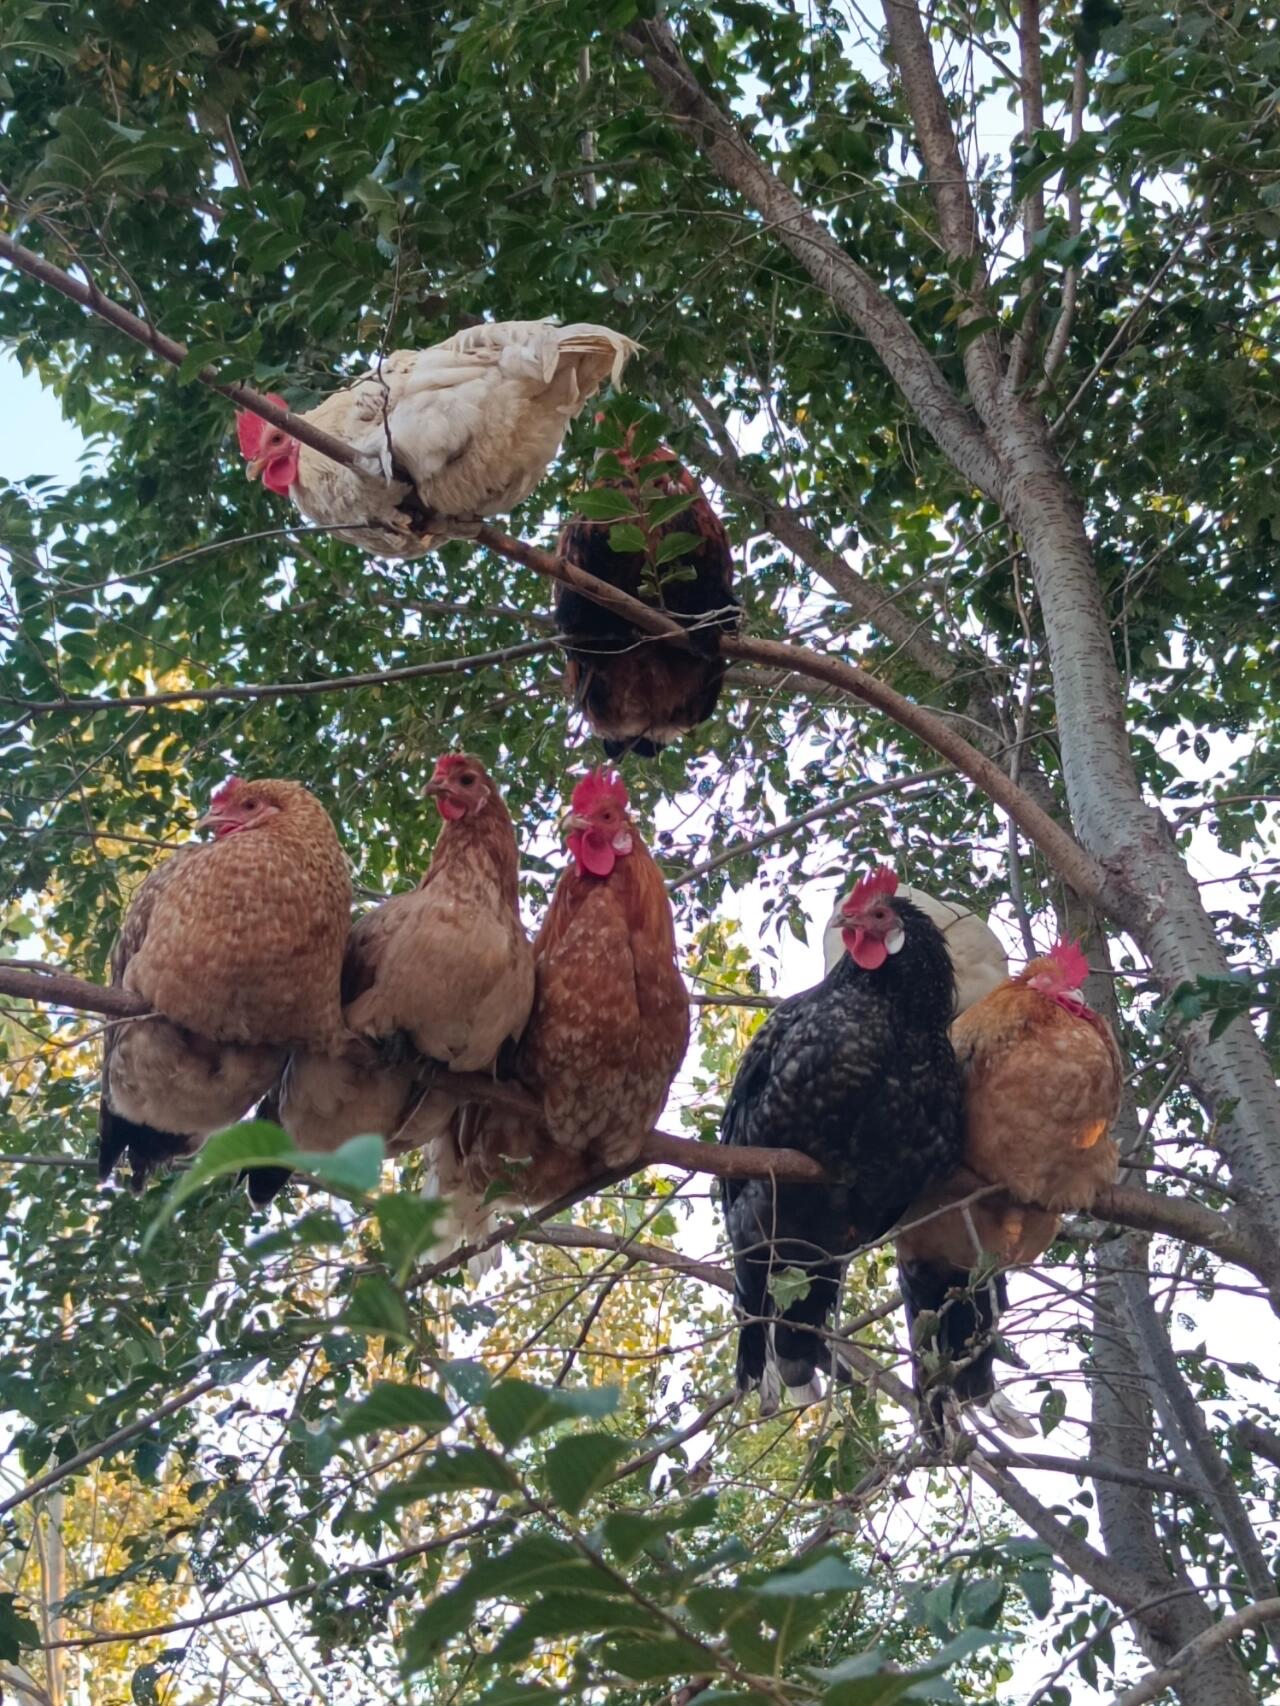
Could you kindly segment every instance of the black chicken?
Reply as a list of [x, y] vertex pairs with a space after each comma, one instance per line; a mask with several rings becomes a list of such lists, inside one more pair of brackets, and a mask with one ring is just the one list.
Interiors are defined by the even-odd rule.
[[[694, 500], [676, 514], [649, 523], [648, 532], [651, 553], [672, 533], [692, 534], [699, 542], [668, 561], [650, 566], [643, 551], [616, 552], [610, 544], [611, 522], [574, 519], [563, 528], [557, 549], [572, 564], [682, 621], [689, 629], [692, 651], [661, 642], [567, 586], [560, 589], [556, 607], [556, 625], [566, 640], [566, 685], [611, 759], [632, 752], [647, 758], [709, 718], [717, 706], [726, 666], [718, 654], [718, 632], [736, 630], [738, 615], [732, 554], [726, 531], [696, 481], [665, 446], [636, 459], [627, 447], [616, 454], [625, 477], [601, 481], [597, 489], [618, 490], [632, 500], [638, 516], [645, 516], [651, 502], [692, 495]], [[655, 574], [661, 582], [661, 597], [656, 596]]]
[[[797, 1148], [823, 1164], [830, 1187], [751, 1180], [724, 1180], [723, 1204], [735, 1258], [735, 1299], [741, 1316], [737, 1360], [738, 1389], [761, 1387], [764, 1412], [776, 1407], [779, 1383], [808, 1396], [817, 1395], [816, 1372], [839, 1367], [821, 1337], [837, 1299], [843, 1261], [852, 1250], [888, 1231], [928, 1183], [954, 1169], [962, 1149], [962, 1088], [948, 1033], [955, 997], [954, 976], [942, 933], [922, 910], [895, 895], [898, 880], [892, 870], [879, 866], [857, 885], [843, 905], [845, 955], [819, 985], [785, 1001], [773, 1012], [744, 1053], [724, 1114], [720, 1141], [739, 1146]], [[808, 1291], [781, 1306], [769, 1290], [772, 1277], [791, 1267], [808, 1277]]]

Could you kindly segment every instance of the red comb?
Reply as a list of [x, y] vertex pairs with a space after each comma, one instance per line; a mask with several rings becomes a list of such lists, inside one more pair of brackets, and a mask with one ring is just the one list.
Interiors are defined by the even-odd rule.
[[1087, 958], [1078, 941], [1069, 941], [1065, 938], [1058, 941], [1050, 951], [1049, 956], [1058, 966], [1065, 988], [1078, 988], [1082, 986], [1090, 971]]
[[435, 778], [441, 778], [449, 776], [469, 767], [478, 767], [478, 761], [467, 754], [454, 752], [444, 755], [437, 761], [434, 772]]
[[877, 865], [856, 884], [843, 909], [849, 913], [867, 905], [872, 898], [878, 895], [892, 896], [897, 890], [898, 880], [895, 872], [889, 866]]
[[630, 803], [626, 786], [616, 772], [605, 767], [588, 773], [578, 781], [571, 797], [571, 810], [585, 815], [606, 800], [610, 800], [625, 811]]
[[[248, 411], [239, 411], [236, 418], [238, 441], [241, 454], [248, 459], [255, 457], [259, 449], [263, 435], [269, 424], [260, 416]], [[289, 408], [286, 400], [278, 394], [268, 393], [265, 399], [283, 409]]]

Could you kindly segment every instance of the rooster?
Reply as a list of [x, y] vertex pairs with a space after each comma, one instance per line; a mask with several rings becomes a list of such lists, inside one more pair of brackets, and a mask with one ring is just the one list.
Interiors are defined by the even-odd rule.
[[[607, 378], [616, 383], [637, 344], [608, 328], [587, 324], [559, 327], [549, 320], [479, 324], [421, 351], [393, 351], [378, 367], [299, 417], [346, 443], [358, 454], [358, 468], [341, 466], [249, 412], [237, 415], [238, 439], [250, 479], [291, 498], [304, 515], [375, 555], [418, 557], [448, 536], [447, 519], [470, 520], [508, 511], [532, 492], [557, 454], [568, 426]], [[285, 399], [272, 394], [270, 401], [286, 408]]]
[[628, 790], [614, 773], [597, 770], [577, 782], [565, 824], [571, 856], [535, 942], [536, 988], [533, 1010], [518, 1053], [517, 1076], [539, 1104], [541, 1119], [491, 1105], [462, 1108], [436, 1153], [436, 1174], [441, 1191], [451, 1196], [456, 1226], [468, 1238], [483, 1236], [495, 1217], [483, 1205], [488, 1186], [501, 1179], [529, 1206], [551, 1201], [609, 1168], [624, 1168], [635, 1160], [663, 1107], [689, 1041], [689, 998], [676, 962], [675, 926], [663, 879], [629, 814]]
[[[1109, 1132], [1121, 1104], [1122, 1061], [1111, 1028], [1078, 994], [1090, 968], [1078, 944], [1063, 941], [968, 1009], [953, 1025], [952, 1037], [965, 1087], [964, 1166], [914, 1205], [909, 1219], [917, 1222], [898, 1239], [899, 1273], [914, 1345], [931, 1337], [944, 1365], [941, 1378], [931, 1382], [917, 1362], [917, 1387], [924, 1401], [926, 1431], [938, 1439], [949, 1393], [959, 1402], [989, 1403], [995, 1398], [993, 1327], [1008, 1299], [1002, 1271], [970, 1287], [973, 1268], [1032, 1263], [1047, 1249], [1057, 1232], [1061, 1209], [1090, 1209], [1099, 1192], [1115, 1182], [1119, 1155]], [[1002, 1189], [956, 1208], [948, 1206], [993, 1184]], [[1018, 1418], [1002, 1409], [1000, 1418], [1016, 1432]]]
[[[954, 902], [941, 900], [914, 887], [899, 884], [898, 898], [908, 900], [932, 919], [943, 933], [956, 980], [956, 1013], [960, 1014], [1003, 982], [1008, 976], [1008, 960], [1000, 940], [979, 915]], [[838, 905], [824, 933], [824, 962], [827, 972], [834, 968], [844, 953], [842, 913]]]
[[345, 1034], [339, 1002], [339, 976], [350, 911], [352, 886], [333, 825], [318, 801], [300, 784], [283, 780], [231, 780], [215, 793], [202, 824], [214, 840], [179, 850], [150, 873], [134, 896], [111, 956], [112, 983], [148, 1001], [156, 1015], [111, 1026], [105, 1043], [99, 1128], [98, 1173], [104, 1181], [127, 1154], [136, 1191], [159, 1164], [195, 1151], [209, 1134], [235, 1122], [269, 1089], [292, 1045], [336, 1050]]
[[[925, 912], [901, 895], [894, 871], [878, 866], [857, 884], [841, 906], [843, 956], [820, 984], [783, 1002], [756, 1032], [741, 1061], [722, 1119], [721, 1142], [738, 1147], [797, 1148], [824, 1166], [830, 1185], [779, 1184], [763, 1179], [725, 1179], [721, 1199], [735, 1259], [735, 1298], [740, 1317], [736, 1378], [740, 1392], [760, 1387], [763, 1412], [776, 1408], [781, 1383], [802, 1398], [817, 1396], [817, 1372], [837, 1366], [820, 1338], [836, 1302], [843, 1262], [851, 1250], [886, 1233], [925, 1186], [957, 1165], [961, 1146], [961, 1083], [948, 1032], [954, 1001], [954, 977], [943, 934]], [[781, 1305], [771, 1289], [776, 1274], [798, 1268], [808, 1289]]]
[[[631, 501], [648, 540], [646, 551], [615, 552], [609, 540], [613, 523], [574, 519], [560, 532], [559, 554], [578, 567], [680, 620], [688, 628], [692, 650], [658, 641], [568, 586], [561, 587], [556, 604], [556, 626], [566, 638], [566, 685], [611, 759], [630, 751], [647, 758], [712, 716], [718, 702], [726, 666], [718, 654], [718, 633], [737, 629], [739, 607], [733, 590], [734, 564], [726, 530], [696, 481], [665, 446], [637, 459], [630, 452], [631, 431], [618, 457], [624, 476], [600, 482], [599, 489], [617, 490]], [[687, 549], [656, 566], [653, 559], [663, 541], [678, 533], [692, 536]], [[670, 499], [691, 498], [686, 508], [648, 525], [648, 505]]]
[[481, 763], [468, 753], [441, 757], [425, 790], [445, 819], [429, 869], [415, 891], [394, 896], [356, 921], [341, 972], [345, 1020], [356, 1040], [333, 1057], [301, 1052], [291, 1058], [280, 1089], [279, 1120], [302, 1149], [329, 1151], [359, 1133], [379, 1133], [394, 1153], [427, 1144], [447, 1124], [456, 1102], [430, 1090], [436, 1073], [491, 1071], [502, 1054], [511, 1053], [528, 1020], [534, 989], [533, 952], [520, 917], [517, 888], [518, 856], [514, 828], [501, 794]]

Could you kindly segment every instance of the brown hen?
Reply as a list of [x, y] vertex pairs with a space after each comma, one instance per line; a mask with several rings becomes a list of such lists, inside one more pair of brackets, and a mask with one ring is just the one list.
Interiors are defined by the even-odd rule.
[[517, 1077], [540, 1102], [542, 1121], [493, 1105], [461, 1109], [435, 1151], [437, 1183], [452, 1200], [456, 1234], [469, 1240], [483, 1236], [496, 1217], [482, 1199], [493, 1181], [505, 1178], [515, 1196], [530, 1207], [550, 1201], [608, 1169], [625, 1166], [636, 1158], [663, 1107], [688, 1045], [689, 999], [676, 962], [675, 925], [663, 880], [628, 813], [628, 793], [618, 777], [597, 771], [577, 783], [566, 825], [572, 861], [562, 876], [535, 943], [536, 989], [532, 1014], [518, 1053]]
[[[1003, 1272], [972, 1289], [968, 1279], [973, 1268], [1033, 1263], [1057, 1234], [1061, 1210], [1088, 1210], [1117, 1176], [1118, 1152], [1109, 1132], [1120, 1106], [1123, 1076], [1122, 1059], [1110, 1027], [1078, 994], [1089, 968], [1078, 944], [1062, 942], [965, 1011], [950, 1032], [965, 1085], [965, 1146], [962, 1169], [914, 1203], [906, 1219], [923, 1222], [900, 1235], [897, 1247], [908, 1320], [928, 1310], [939, 1315], [937, 1347], [955, 1368], [928, 1400], [936, 1425], [947, 1389], [962, 1401], [989, 1402], [994, 1394], [992, 1334], [1007, 1297]], [[956, 1209], [947, 1206], [990, 1184], [1002, 1189]]]
[[291, 1045], [337, 1048], [344, 1033], [339, 1000], [339, 975], [352, 898], [346, 864], [331, 821], [317, 800], [295, 781], [232, 781], [216, 792], [202, 825], [213, 830], [213, 842], [182, 849], [146, 877], [129, 908], [111, 958], [112, 983], [147, 1000], [157, 1015], [112, 1026], [104, 1053], [98, 1161], [103, 1180], [126, 1154], [136, 1190], [158, 1164], [197, 1149], [205, 1137], [240, 1118], [271, 1086]]
[[446, 1125], [457, 1102], [431, 1088], [438, 1071], [488, 1072], [523, 1033], [533, 999], [533, 951], [518, 912], [518, 852], [512, 821], [496, 785], [478, 760], [464, 753], [441, 757], [425, 790], [445, 819], [429, 868], [415, 891], [394, 896], [357, 921], [351, 932], [341, 978], [345, 1020], [358, 1041], [335, 1057], [298, 1053], [291, 1058], [281, 1087], [280, 1120], [302, 1149], [330, 1151], [355, 1134], [377, 1133], [395, 1153], [426, 1144]]

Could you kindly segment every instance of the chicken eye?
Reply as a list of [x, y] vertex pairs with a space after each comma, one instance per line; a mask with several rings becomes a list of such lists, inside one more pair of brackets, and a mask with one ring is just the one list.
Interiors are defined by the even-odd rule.
[[461, 784], [468, 787], [474, 785], [477, 780], [475, 773], [469, 772], [460, 777]]
[[258, 803], [256, 799], [252, 798], [245, 798], [242, 802], [242, 806], [245, 811], [252, 811], [256, 809]]

